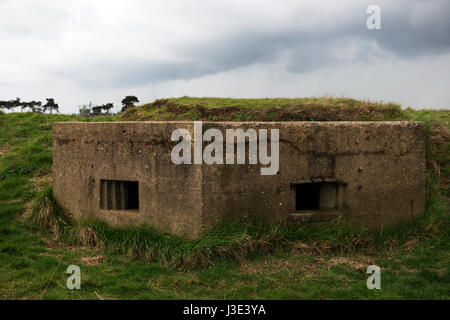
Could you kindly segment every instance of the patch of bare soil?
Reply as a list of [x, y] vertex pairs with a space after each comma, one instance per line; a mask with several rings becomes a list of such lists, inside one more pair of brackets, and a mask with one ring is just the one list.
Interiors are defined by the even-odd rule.
[[307, 104], [302, 106], [280, 107], [275, 107], [267, 109], [262, 112], [259, 120], [264, 121], [356, 121], [364, 119], [385, 119], [386, 117], [384, 112], [374, 108], [358, 107], [349, 107], [325, 106], [309, 105]]
[[298, 276], [302, 278], [307, 278], [320, 275], [320, 269], [329, 266], [329, 260], [313, 254], [309, 255], [307, 253], [308, 259], [297, 259], [294, 255], [286, 259], [271, 259], [256, 263], [248, 261], [241, 263], [240, 269], [246, 273], [258, 275], [266, 273], [277, 273], [281, 272], [289, 274], [292, 278]]
[[296, 267], [296, 264], [291, 261], [283, 259], [284, 260], [274, 260], [257, 263], [245, 262], [241, 264], [240, 269], [244, 271], [249, 274], [261, 274], [265, 272], [269, 272], [272, 273], [284, 271], [287, 269], [292, 269]]
[[48, 252], [41, 253], [41, 255], [54, 256], [58, 257], [60, 255], [58, 255], [52, 252], [57, 251], [63, 248], [65, 251], [74, 252], [80, 252], [93, 253], [97, 250], [96, 249], [83, 245], [68, 245], [61, 241], [57, 239], [47, 238], [49, 237], [41, 236], [43, 237], [39, 237], [45, 242], [45, 247], [47, 251]]
[[309, 254], [320, 254], [320, 250], [316, 248], [310, 244], [307, 244], [301, 241], [296, 241], [298, 242], [293, 243], [291, 247], [291, 255], [300, 254], [298, 253]]
[[0, 157], [1, 157], [5, 154], [9, 152], [12, 148], [9, 144], [6, 143], [6, 144], [1, 145], [0, 148]]
[[105, 259], [105, 256], [101, 255], [97, 255], [99, 256], [90, 256], [81, 258], [80, 261], [85, 265], [90, 266], [94, 266], [99, 265], [103, 263]]
[[403, 246], [406, 250], [410, 252], [419, 245], [420, 241], [419, 239], [415, 238], [411, 238], [410, 240], [406, 241], [406, 242]]
[[241, 110], [236, 107], [226, 107], [210, 108], [206, 108], [200, 105], [189, 106], [183, 105], [179, 105], [171, 102], [167, 100], [157, 100], [152, 106], [157, 107], [165, 106], [167, 111], [177, 116], [181, 115], [193, 110], [199, 114], [201, 120], [209, 121], [218, 119], [223, 120], [232, 120], [236, 114]]
[[209, 120], [209, 121], [217, 119], [225, 119], [232, 120], [239, 111], [240, 113], [240, 109], [236, 107], [211, 108], [207, 108], [197, 107], [197, 111], [200, 115], [201, 119]]
[[374, 260], [372, 258], [368, 257], [348, 258], [350, 257], [335, 257], [327, 261], [327, 263], [331, 268], [331, 266], [344, 265], [348, 265], [357, 270], [361, 272], [366, 272], [368, 266], [375, 264]]
[[30, 179], [30, 182], [39, 190], [41, 190], [44, 185], [48, 185], [51, 184], [52, 180], [52, 179], [51, 175], [36, 175]]

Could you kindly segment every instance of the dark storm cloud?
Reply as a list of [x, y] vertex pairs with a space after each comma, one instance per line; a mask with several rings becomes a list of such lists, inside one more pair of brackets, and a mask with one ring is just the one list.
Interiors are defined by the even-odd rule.
[[398, 10], [394, 12], [387, 10], [382, 12], [382, 29], [377, 32], [372, 32], [366, 29], [363, 35], [372, 37], [383, 47], [401, 56], [409, 57], [418, 55], [448, 52], [450, 47], [450, 1], [442, 0], [438, 1], [412, 1], [410, 6], [405, 2], [404, 10]]
[[258, 62], [269, 62], [275, 60], [283, 49], [287, 47], [291, 38], [285, 34], [278, 34], [270, 35], [266, 34], [252, 33], [253, 34], [238, 35], [226, 38], [218, 38], [212, 43], [194, 47], [186, 46], [176, 48], [177, 52], [182, 52], [184, 57], [183, 61], [177, 62], [147, 62], [145, 61], [122, 64], [119, 68], [118, 77], [113, 79], [112, 83], [119, 86], [124, 85], [137, 85], [145, 83], [181, 79], [191, 79], [200, 77], [207, 75], [231, 70]]
[[269, 32], [262, 32], [242, 30], [235, 34], [218, 34], [214, 41], [201, 44], [175, 46], [171, 48], [182, 56], [182, 60], [170, 62], [146, 61], [135, 61], [131, 63], [112, 62], [112, 65], [104, 66], [109, 70], [117, 70], [109, 76], [110, 85], [119, 86], [130, 86], [169, 80], [183, 79], [187, 80], [230, 70], [257, 63], [266, 63], [274, 61], [284, 54], [288, 55], [287, 69], [291, 72], [298, 73], [311, 72], [324, 67], [338, 65], [346, 62], [345, 57], [339, 57], [339, 52], [352, 45], [355, 52], [351, 62], [369, 62], [374, 58], [387, 54], [402, 58], [407, 58], [448, 52], [450, 48], [450, 0], [411, 1], [385, 2], [380, 3], [382, 30], [367, 30], [366, 21], [368, 15], [365, 11], [371, 1], [365, 2], [345, 13], [345, 19], [340, 19], [335, 23], [328, 21], [323, 28], [319, 26], [311, 31], [295, 27]]
[[[341, 5], [337, 3], [323, 5], [323, 12], [310, 24], [305, 22], [304, 7], [293, 2], [285, 5], [292, 8], [292, 15], [286, 25], [276, 21], [277, 25], [271, 27], [270, 22], [266, 24], [257, 9], [249, 19], [248, 24], [242, 24], [242, 28], [233, 28], [233, 15], [225, 27], [217, 27], [214, 23], [214, 19], [204, 27], [211, 29], [212, 37], [193, 42], [169, 35], [166, 49], [174, 54], [170, 59], [162, 55], [150, 55], [130, 56], [127, 51], [127, 46], [111, 48], [111, 54], [102, 51], [101, 34], [99, 34], [99, 44], [90, 44], [93, 49], [85, 50], [87, 54], [78, 56], [74, 60], [64, 59], [63, 53], [54, 55], [61, 62], [45, 61], [41, 68], [47, 73], [76, 80], [84, 86], [96, 86], [130, 87], [172, 80], [189, 80], [228, 71], [255, 64], [265, 64], [274, 63], [283, 57], [286, 70], [292, 73], [310, 73], [325, 67], [332, 67], [356, 62], [371, 63], [375, 58], [395, 57], [404, 59], [450, 52], [450, 0], [418, 0], [378, 1], [377, 5], [381, 8], [381, 30], [368, 30], [366, 26], [367, 15], [366, 10], [373, 0], [355, 2], [340, 11], [338, 15], [333, 11]], [[160, 30], [152, 29], [137, 31], [136, 27], [130, 26], [130, 34], [145, 39], [159, 34]], [[58, 6], [40, 9], [57, 17], [65, 17], [63, 8]], [[43, 30], [52, 26], [45, 24], [49, 21], [57, 21], [61, 26], [61, 19], [44, 19], [35, 25]], [[194, 18], [181, 21], [180, 26], [198, 28], [198, 23]], [[16, 34], [24, 27], [24, 36], [30, 32], [28, 24], [18, 24], [10, 34]], [[213, 6], [211, 10], [203, 13], [220, 17], [220, 9]], [[91, 9], [82, 11], [94, 16], [92, 24], [98, 19]], [[236, 22], [246, 18], [237, 10]], [[148, 49], [146, 43], [136, 43], [134, 46]], [[77, 52], [79, 48], [74, 44], [69, 53]], [[45, 50], [51, 53], [52, 49], [49, 45]], [[87, 46], [82, 41], [79, 47]], [[47, 36], [58, 31], [43, 34]], [[123, 34], [117, 39], [124, 40]], [[127, 31], [127, 25], [123, 25], [123, 29]]]

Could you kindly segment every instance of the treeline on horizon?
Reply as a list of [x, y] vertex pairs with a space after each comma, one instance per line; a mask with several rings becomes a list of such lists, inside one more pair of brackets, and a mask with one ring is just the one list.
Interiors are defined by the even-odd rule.
[[[59, 105], [55, 102], [54, 98], [46, 98], [47, 102], [43, 105], [41, 101], [37, 101], [33, 100], [28, 102], [23, 101], [18, 97], [15, 99], [6, 101], [0, 100], [0, 110], [3, 109], [15, 111], [13, 109], [20, 108], [22, 113], [26, 108], [29, 111], [39, 113], [44, 113], [48, 110], [50, 111], [50, 115], [54, 111], [59, 112]], [[94, 106], [93, 107], [85, 105], [80, 109], [80, 115], [84, 109], [84, 114], [91, 115], [100, 115], [104, 109], [108, 115], [110, 110], [114, 108], [114, 103], [106, 103], [106, 104]], [[135, 107], [135, 103], [139, 102], [138, 98], [134, 96], [127, 96], [121, 101], [123, 108], [122, 106], [121, 113], [131, 107]]]
[[[100, 115], [102, 114], [102, 110], [105, 110], [107, 114], [109, 114], [109, 110], [114, 108], [114, 104], [112, 103], [107, 103], [105, 104], [91, 107], [91, 106], [84, 105], [80, 110], [80, 114], [82, 114], [85, 112], [89, 115]], [[139, 99], [137, 97], [133, 96], [127, 96], [121, 101], [122, 105], [122, 108], [120, 112], [123, 112], [127, 110], [127, 109], [135, 106], [135, 103], [139, 103]], [[81, 111], [84, 110], [84, 112]]]
[[28, 107], [29, 111], [41, 113], [45, 112], [49, 110], [51, 114], [54, 110], [59, 112], [59, 104], [55, 103], [54, 98], [47, 98], [46, 101], [47, 101], [43, 106], [41, 101], [35, 101], [33, 100], [28, 102], [22, 101], [19, 97], [14, 100], [4, 101], [0, 100], [0, 109], [14, 110], [16, 108], [20, 108], [22, 112]]

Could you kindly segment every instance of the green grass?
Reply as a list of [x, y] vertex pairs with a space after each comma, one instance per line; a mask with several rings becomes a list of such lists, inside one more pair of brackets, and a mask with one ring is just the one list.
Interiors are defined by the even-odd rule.
[[[69, 115], [13, 114], [0, 114], [0, 299], [96, 299], [101, 298], [132, 299], [428, 299], [450, 299], [450, 221], [448, 208], [449, 144], [445, 137], [449, 129], [449, 111], [402, 110], [395, 104], [384, 105], [344, 98], [272, 99], [241, 99], [191, 98], [170, 99], [172, 104], [158, 102], [133, 109], [121, 116], [84, 119]], [[302, 113], [308, 121], [312, 107], [326, 109], [316, 111], [316, 118], [334, 112], [335, 119], [382, 120], [397, 119], [425, 121], [428, 129], [427, 160], [427, 206], [425, 215], [395, 228], [372, 232], [360, 227], [335, 225], [325, 228], [249, 225], [230, 223], [216, 227], [199, 240], [184, 240], [170, 235], [158, 233], [148, 228], [113, 229], [100, 222], [78, 224], [67, 220], [52, 199], [50, 175], [51, 169], [51, 124], [56, 121], [109, 121], [117, 119], [144, 120], [178, 119], [241, 120], [289, 119], [284, 117], [290, 114], [295, 119]], [[382, 290], [366, 289], [366, 267], [371, 264], [380, 265], [382, 272]], [[80, 265], [82, 273], [82, 290], [66, 289], [66, 268], [72, 264]], [[220, 112], [209, 112], [202, 109], [216, 109]]]
[[157, 100], [152, 103], [130, 109], [121, 116], [121, 120], [132, 120], [136, 121], [149, 120], [198, 120], [221, 121], [349, 121], [397, 120], [402, 119], [403, 115], [400, 105], [393, 103], [383, 103], [368, 101], [363, 101], [347, 98], [320, 97], [288, 99], [284, 98], [272, 99], [243, 99], [221, 98], [200, 98], [183, 97], [177, 98]]

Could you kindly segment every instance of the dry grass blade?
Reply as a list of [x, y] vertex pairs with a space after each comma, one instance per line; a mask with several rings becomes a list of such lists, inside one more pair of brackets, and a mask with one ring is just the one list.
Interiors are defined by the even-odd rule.
[[77, 231], [78, 240], [82, 245], [94, 248], [97, 247], [102, 247], [102, 242], [98, 237], [94, 230], [90, 227], [88, 226], [80, 226]]
[[66, 221], [62, 215], [56, 213], [53, 199], [47, 196], [43, 196], [36, 201], [31, 218], [31, 222], [37, 227], [42, 230], [47, 230], [51, 231], [55, 238], [59, 237], [62, 230], [66, 224]]

